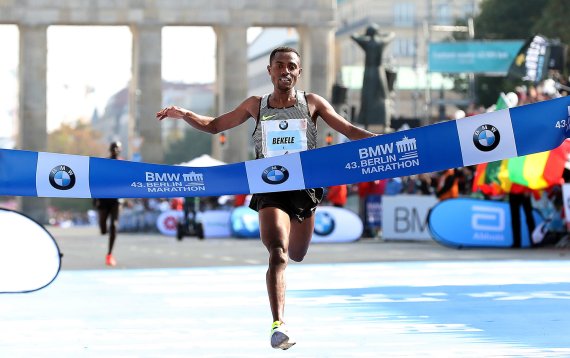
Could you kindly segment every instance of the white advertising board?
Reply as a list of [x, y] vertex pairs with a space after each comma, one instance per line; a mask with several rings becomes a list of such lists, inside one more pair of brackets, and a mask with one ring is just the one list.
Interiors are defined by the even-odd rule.
[[382, 199], [382, 238], [388, 240], [432, 240], [429, 231], [427, 217], [430, 209], [439, 201], [435, 196], [421, 195], [401, 195], [389, 196], [385, 195]]

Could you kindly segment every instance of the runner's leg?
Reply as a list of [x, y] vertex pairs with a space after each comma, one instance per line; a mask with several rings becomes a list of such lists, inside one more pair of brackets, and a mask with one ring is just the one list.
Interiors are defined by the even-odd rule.
[[98, 208], [98, 212], [99, 226], [101, 234], [104, 235], [107, 233], [107, 218], [108, 220], [109, 211], [106, 207]]
[[312, 236], [314, 228], [315, 219], [315, 215], [310, 216], [312, 217], [307, 218], [301, 222], [295, 219], [291, 220], [291, 228], [289, 238], [289, 256], [293, 261], [300, 262], [303, 260], [308, 250], [309, 246]]
[[112, 207], [109, 212], [110, 212], [110, 221], [109, 238], [108, 255], [112, 254], [116, 237], [116, 232], [118, 224], [119, 212], [119, 205], [118, 203]]
[[289, 215], [280, 209], [273, 207], [267, 207], [259, 210], [260, 234], [262, 241], [269, 253], [268, 269], [266, 275], [266, 283], [273, 321], [283, 321], [286, 285], [285, 278], [285, 271], [288, 261], [288, 250], [290, 226], [290, 219]]

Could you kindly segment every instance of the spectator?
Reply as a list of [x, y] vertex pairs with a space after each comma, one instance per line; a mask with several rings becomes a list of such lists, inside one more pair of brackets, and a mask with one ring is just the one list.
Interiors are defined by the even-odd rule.
[[459, 195], [459, 190], [457, 174], [455, 169], [448, 169], [443, 172], [438, 181], [437, 189], [436, 194], [439, 200], [444, 200], [452, 198], [457, 198]]
[[[521, 185], [513, 184], [508, 199], [511, 212], [511, 220], [513, 239], [512, 248], [521, 248], [521, 221], [520, 210], [522, 206], [524, 212], [526, 221], [526, 226], [528, 230], [529, 236], [532, 234], [535, 228], [535, 223], [532, 211], [532, 205], [531, 196], [532, 190]], [[530, 241], [531, 248], [533, 246], [532, 239]]]
[[348, 192], [347, 185], [343, 184], [344, 185], [330, 186], [327, 195], [327, 199], [333, 206], [338, 207], [343, 207], [346, 205]]

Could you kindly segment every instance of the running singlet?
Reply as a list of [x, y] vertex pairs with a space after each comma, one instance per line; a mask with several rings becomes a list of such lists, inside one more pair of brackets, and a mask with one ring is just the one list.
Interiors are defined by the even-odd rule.
[[273, 108], [269, 106], [269, 94], [266, 94], [261, 98], [259, 118], [253, 134], [253, 140], [255, 145], [256, 159], [270, 157], [303, 151], [316, 148], [317, 132], [316, 126], [310, 115], [304, 91], [296, 91], [296, 102], [294, 106], [283, 108]]

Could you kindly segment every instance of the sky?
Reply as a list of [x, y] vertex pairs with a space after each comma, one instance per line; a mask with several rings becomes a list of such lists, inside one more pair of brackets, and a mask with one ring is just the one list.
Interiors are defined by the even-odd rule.
[[[126, 86], [131, 76], [131, 33], [129, 28], [125, 26], [106, 27], [72, 26], [52, 26], [48, 27], [47, 119], [48, 131], [53, 131], [65, 122], [74, 122], [80, 117], [90, 118], [96, 107], [101, 114], [109, 97]], [[209, 83], [215, 81], [215, 58], [216, 38], [212, 27], [164, 27], [162, 34], [162, 76], [165, 81], [192, 83]], [[0, 137], [10, 136], [14, 130], [12, 120], [17, 103], [18, 82], [17, 77], [19, 34], [16, 26], [8, 25], [0, 25], [0, 42], [3, 48], [3, 54], [0, 58], [0, 131]], [[251, 28], [247, 35], [250, 42], [259, 32], [260, 28]], [[179, 46], [185, 42], [191, 43], [193, 46]]]

